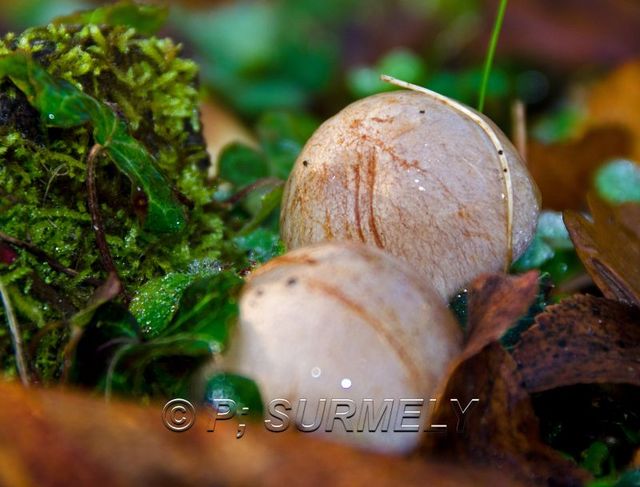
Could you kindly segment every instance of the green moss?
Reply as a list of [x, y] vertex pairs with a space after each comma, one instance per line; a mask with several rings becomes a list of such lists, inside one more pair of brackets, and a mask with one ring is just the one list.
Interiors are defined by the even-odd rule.
[[[32, 28], [19, 35], [9, 34], [0, 40], [0, 56], [18, 50], [29, 53], [55, 77], [65, 79], [94, 98], [109, 104], [127, 124], [133, 136], [147, 148], [171, 185], [193, 202], [186, 231], [176, 235], [154, 235], [142, 230], [136, 205], [142, 195], [107, 158], [100, 158], [96, 176], [100, 206], [108, 243], [125, 286], [134, 292], [150, 279], [172, 272], [185, 270], [195, 259], [218, 258], [222, 247], [223, 225], [218, 215], [202, 210], [213, 195], [206, 182], [207, 157], [201, 132], [198, 112], [197, 67], [192, 61], [179, 57], [181, 47], [168, 39], [144, 38], [128, 27], [50, 25]], [[0, 263], [0, 276], [11, 285], [27, 342], [44, 324], [63, 319], [85, 306], [94, 289], [85, 282], [87, 277], [104, 278], [87, 204], [86, 180], [86, 157], [93, 144], [90, 126], [67, 129], [45, 127], [39, 114], [10, 80], [0, 80], [0, 231], [33, 244], [79, 274], [73, 278], [52, 269], [47, 263], [23, 250], [18, 250], [18, 258], [10, 265]], [[33, 361], [43, 376], [52, 377], [56, 362], [56, 345], [64, 342], [64, 333], [58, 333], [60, 339], [48, 338], [45, 344], [46, 354]], [[0, 335], [0, 355], [10, 350], [8, 337]]]

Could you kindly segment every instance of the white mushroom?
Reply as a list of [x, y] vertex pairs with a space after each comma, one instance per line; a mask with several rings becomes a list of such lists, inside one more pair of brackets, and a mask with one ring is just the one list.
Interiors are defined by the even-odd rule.
[[[436, 291], [406, 264], [383, 251], [357, 243], [339, 243], [335, 242], [296, 250], [273, 260], [254, 272], [244, 288], [240, 302], [240, 320], [223, 363], [226, 370], [253, 378], [259, 387], [266, 406], [273, 399], [284, 398], [291, 402], [291, 429], [296, 427], [296, 413], [300, 414], [299, 399], [307, 399], [304, 424], [312, 424], [322, 399], [326, 399], [323, 420], [317, 430], [331, 438], [385, 452], [406, 452], [416, 446], [427, 424], [432, 398], [449, 362], [459, 353], [461, 345], [460, 328]], [[385, 418], [375, 431], [349, 432], [343, 423], [332, 420], [331, 399], [351, 399], [356, 411], [348, 420], [355, 431], [363, 418], [363, 400], [371, 399], [374, 413], [379, 413], [386, 398], [394, 401], [389, 430], [383, 433]], [[397, 411], [404, 406], [399, 401], [412, 398], [424, 399], [420, 420], [398, 419]], [[419, 425], [419, 433], [394, 432], [401, 425]], [[332, 432], [326, 432], [329, 423], [334, 427]]]
[[351, 104], [321, 126], [307, 143], [298, 159], [286, 185], [281, 214], [281, 237], [289, 249], [332, 240], [356, 240], [381, 248], [403, 259], [429, 279], [443, 297], [447, 298], [480, 273], [503, 270], [526, 249], [534, 233], [539, 206], [538, 192], [516, 150], [501, 131], [486, 117], [463, 105], [418, 87], [409, 86], [417, 91], [399, 91], [372, 96]]

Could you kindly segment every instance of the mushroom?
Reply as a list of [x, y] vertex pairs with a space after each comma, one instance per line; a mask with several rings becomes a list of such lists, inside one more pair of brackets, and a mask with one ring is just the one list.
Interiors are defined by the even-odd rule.
[[[384, 452], [407, 452], [416, 446], [427, 425], [432, 399], [450, 361], [460, 353], [462, 337], [460, 328], [437, 292], [405, 263], [385, 252], [356, 242], [331, 242], [299, 249], [272, 260], [250, 276], [240, 297], [240, 319], [223, 360], [223, 368], [227, 371], [253, 378], [259, 386], [267, 411], [272, 400], [285, 398], [291, 405], [291, 411], [283, 411], [289, 416], [291, 429], [316, 430], [330, 438]], [[407, 406], [402, 399], [423, 399], [420, 419], [402, 418], [403, 411], [416, 410], [417, 406]], [[379, 424], [366, 423], [366, 414], [378, 415], [385, 405], [390, 407]], [[337, 406], [336, 400], [351, 400], [350, 405]], [[338, 407], [343, 419], [333, 419]], [[282, 426], [278, 419], [271, 417], [275, 424]], [[418, 428], [418, 432], [406, 432]]]
[[411, 89], [375, 95], [353, 103], [321, 125], [302, 150], [285, 187], [281, 215], [281, 237], [289, 249], [332, 240], [356, 240], [381, 248], [403, 259], [425, 276], [446, 299], [480, 273], [504, 270], [526, 249], [534, 234], [539, 206], [539, 193], [517, 151], [502, 132], [486, 117], [472, 109], [443, 96], [403, 82], [395, 82]]

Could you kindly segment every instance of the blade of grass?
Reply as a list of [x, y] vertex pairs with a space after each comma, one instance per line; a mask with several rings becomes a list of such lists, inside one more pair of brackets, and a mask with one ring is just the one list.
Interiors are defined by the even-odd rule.
[[501, 0], [498, 9], [485, 59], [482, 80], [480, 89], [477, 110], [483, 112], [487, 86], [493, 62], [495, 51], [502, 26], [505, 12], [508, 0]]
[[0, 280], [0, 293], [2, 300], [9, 327], [10, 333], [13, 343], [16, 362], [16, 367], [21, 380], [24, 386], [29, 386], [29, 379], [22, 343], [20, 328], [11, 303], [8, 291], [1, 279]]

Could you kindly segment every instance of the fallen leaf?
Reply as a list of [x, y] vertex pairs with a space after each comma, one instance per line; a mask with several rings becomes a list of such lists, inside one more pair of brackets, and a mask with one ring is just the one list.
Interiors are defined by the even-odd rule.
[[437, 454], [449, 459], [463, 459], [490, 465], [512, 472], [525, 482], [537, 485], [581, 485], [588, 477], [587, 473], [546, 445], [540, 440], [539, 425], [528, 394], [522, 386], [516, 363], [497, 341], [528, 310], [538, 291], [538, 277], [535, 271], [519, 276], [488, 275], [479, 277], [472, 285], [469, 294], [469, 321], [466, 345], [460, 357], [451, 367], [431, 420], [431, 424], [457, 424], [457, 414], [446, 400], [456, 398], [464, 404], [474, 398], [479, 399], [467, 420], [463, 432], [428, 435], [421, 449], [425, 455]]
[[632, 151], [632, 143], [631, 134], [621, 127], [613, 126], [603, 126], [588, 130], [578, 139], [551, 144], [530, 141], [528, 147], [528, 168], [541, 192], [543, 207], [556, 210], [573, 209], [584, 209], [586, 202], [586, 195], [591, 187], [595, 171], [610, 159], [629, 156]]
[[576, 295], [546, 309], [536, 317], [534, 325], [524, 332], [512, 353], [523, 379], [524, 386], [530, 394], [560, 387], [584, 383], [625, 383], [640, 386], [640, 310], [611, 300], [585, 295]]
[[594, 222], [577, 213], [569, 211], [564, 213], [564, 220], [579, 257], [593, 280], [606, 297], [612, 299], [640, 306], [640, 234], [640, 205], [628, 204], [612, 207], [593, 196], [589, 196], [588, 200]]
[[105, 485], [115, 486], [148, 485], [161, 486], [258, 485], [275, 486], [297, 484], [324, 486], [412, 485], [427, 484], [449, 487], [475, 487], [479, 485], [523, 486], [505, 473], [461, 463], [438, 463], [417, 458], [408, 459], [365, 452], [311, 438], [301, 434], [278, 434], [267, 432], [262, 424], [247, 423], [245, 437], [236, 440], [237, 424], [231, 421], [218, 421], [214, 432], [208, 433], [211, 424], [205, 411], [198, 407], [196, 423], [188, 431], [177, 433], [164, 428], [161, 419], [162, 405], [142, 407], [122, 402], [108, 402], [82, 393], [58, 390], [24, 389], [16, 383], [0, 383], [3, 413], [0, 417], [0, 484], [16, 486]]
[[[486, 346], [480, 353], [469, 358], [459, 365], [450, 379], [441, 398], [460, 398], [463, 408], [471, 398], [479, 398], [478, 403], [470, 413], [463, 432], [428, 436], [425, 453], [436, 453], [450, 459], [468, 460], [497, 467], [502, 470], [512, 472], [522, 481], [537, 485], [575, 486], [582, 485], [589, 475], [559, 453], [543, 443], [540, 437], [539, 424], [527, 392], [523, 389], [516, 365], [508, 353], [497, 342]], [[441, 400], [441, 405], [434, 414], [431, 424], [457, 424], [457, 419], [450, 405]]]
[[224, 108], [217, 102], [213, 98], [209, 97], [200, 106], [203, 129], [203, 133], [207, 146], [207, 151], [212, 162], [208, 175], [212, 178], [216, 176], [218, 171], [218, 159], [223, 149], [227, 146], [233, 143], [239, 143], [251, 148], [257, 149], [258, 143], [256, 139], [242, 123], [232, 114]]
[[[570, 70], [583, 69], [588, 62], [606, 66], [621, 63], [640, 52], [640, 38], [637, 34], [640, 20], [640, 4], [624, 0], [565, 0], [561, 2], [554, 0], [512, 0], [508, 6], [497, 51], [503, 55], [533, 60], [554, 70]], [[486, 46], [490, 35], [493, 19], [492, 15], [486, 15], [485, 41], [479, 40], [477, 44], [478, 48]], [[487, 12], [496, 12], [498, 0], [485, 0], [484, 4]]]
[[473, 282], [470, 288], [468, 301], [469, 319], [463, 352], [459, 360], [463, 360], [478, 353], [487, 345], [499, 340], [505, 333], [521, 316], [525, 315], [538, 292], [538, 281], [539, 275], [537, 271], [531, 271], [519, 276], [505, 276], [498, 274], [492, 274], [481, 276]]
[[592, 88], [588, 96], [587, 105], [587, 126], [594, 127], [605, 125], [617, 125], [629, 131], [633, 138], [633, 146], [630, 155], [636, 162], [640, 162], [640, 116], [640, 89], [640, 59], [621, 65]]

